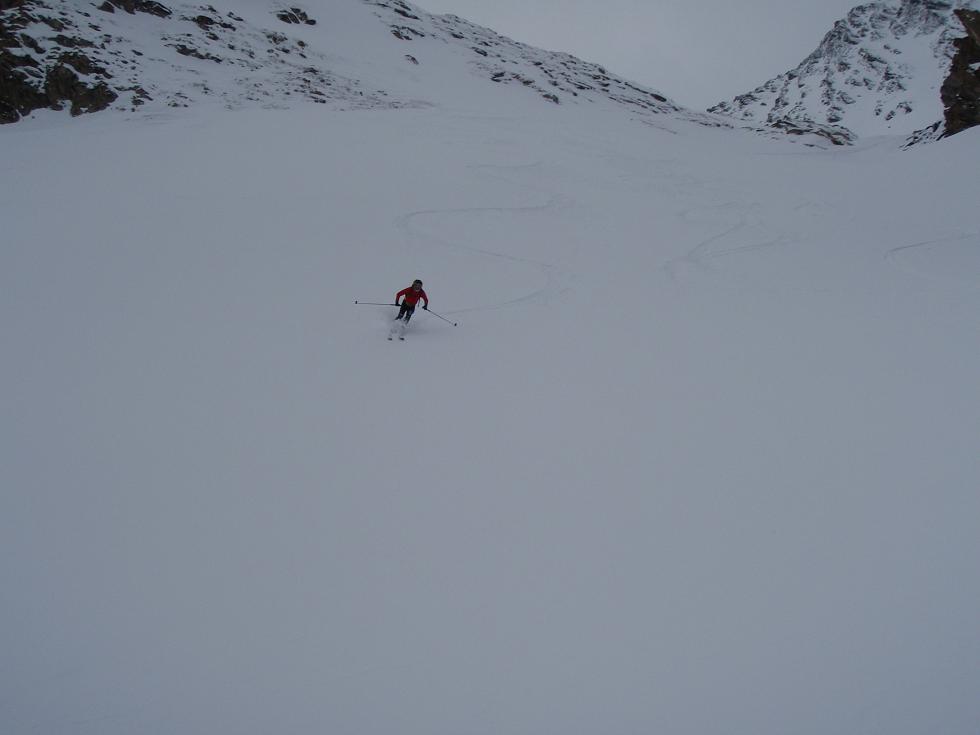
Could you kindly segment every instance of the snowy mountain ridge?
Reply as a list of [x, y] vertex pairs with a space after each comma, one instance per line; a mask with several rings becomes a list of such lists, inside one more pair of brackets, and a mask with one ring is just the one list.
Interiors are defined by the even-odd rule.
[[908, 135], [934, 124], [944, 116], [940, 91], [955, 53], [955, 41], [966, 34], [954, 11], [976, 7], [975, 0], [903, 0], [898, 4], [875, 2], [858, 6], [834, 26], [817, 47], [799, 66], [770, 80], [756, 89], [709, 108], [711, 112], [729, 115], [748, 122], [779, 126], [789, 121], [839, 126], [849, 137], [882, 134]]
[[68, 106], [73, 114], [107, 109], [146, 113], [214, 101], [232, 109], [246, 106], [287, 107], [302, 99], [340, 109], [422, 107], [473, 94], [493, 94], [493, 86], [516, 88], [546, 104], [616, 105], [642, 117], [668, 114], [714, 126], [726, 125], [711, 116], [683, 109], [658, 91], [642, 87], [568, 54], [547, 52], [514, 41], [455, 16], [435, 16], [399, 0], [347, 0], [300, 8], [257, 2], [236, 3], [233, 11], [208, 4], [161, 3], [150, 0], [106, 0], [98, 7], [86, 1], [17, 0], [2, 17], [4, 83], [16, 91], [0, 109], [0, 122], [15, 122], [35, 108]]
[[848, 134], [836, 126], [810, 121], [784, 121], [781, 125], [760, 126], [682, 107], [662, 93], [617, 76], [598, 64], [520, 43], [453, 15], [433, 15], [401, 0], [342, 0], [288, 7], [263, 0], [236, 0], [234, 10], [210, 4], [162, 3], [151, 0], [105, 0], [98, 6], [86, 0], [0, 0], [0, 123], [15, 123], [39, 109], [70, 110], [72, 115], [109, 110], [138, 117], [168, 115], [175, 109], [213, 103], [235, 110], [247, 107], [284, 108], [312, 102], [333, 110], [420, 108], [432, 106], [482, 106], [488, 99], [499, 105], [518, 104], [527, 97], [547, 106], [606, 108], [658, 127], [681, 121], [714, 128], [746, 127], [771, 138], [791, 137], [809, 146], [848, 143]]

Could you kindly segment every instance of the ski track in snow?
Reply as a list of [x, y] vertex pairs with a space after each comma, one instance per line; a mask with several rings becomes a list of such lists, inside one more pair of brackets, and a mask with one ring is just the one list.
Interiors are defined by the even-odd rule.
[[487, 257], [500, 259], [523, 264], [540, 271], [544, 275], [545, 284], [540, 288], [520, 297], [490, 304], [446, 311], [446, 315], [500, 309], [536, 300], [556, 291], [557, 283], [553, 264], [453, 242], [429, 231], [423, 231], [412, 224], [416, 219], [428, 217], [437, 218], [447, 216], [487, 213], [525, 213], [546, 211], [554, 205], [550, 203], [545, 205], [522, 207], [482, 207], [435, 210], [422, 210], [409, 213], [397, 219], [396, 224], [402, 232], [407, 243], [418, 247], [424, 244], [440, 246]]
[[[926, 278], [977, 285], [980, 281], [980, 233], [974, 232], [954, 235], [922, 241], [890, 249], [884, 253], [885, 260], [903, 272]], [[939, 247], [947, 251], [944, 255], [930, 259], [929, 264], [938, 267], [943, 272], [921, 265], [914, 265], [902, 256], [910, 254], [926, 254], [931, 253]], [[957, 244], [963, 244], [963, 253], [948, 252]], [[968, 243], [972, 240], [977, 240], [972, 249]]]
[[[561, 283], [566, 274], [553, 263], [523, 257], [453, 241], [437, 233], [439, 218], [455, 217], [484, 214], [512, 214], [517, 215], [556, 212], [560, 209], [571, 205], [571, 200], [559, 195], [552, 194], [547, 202], [538, 205], [475, 207], [415, 210], [396, 218], [395, 225], [408, 246], [417, 248], [434, 245], [479, 256], [503, 260], [524, 265], [539, 272], [543, 280], [543, 286], [518, 297], [483, 305], [467, 307], [446, 311], [447, 315], [496, 310], [548, 299], [563, 290]], [[512, 165], [476, 164], [469, 167], [488, 177], [513, 185], [512, 181], [498, 174], [487, 174], [487, 170], [510, 172], [537, 170], [542, 164], [541, 160], [529, 163]], [[431, 228], [421, 228], [414, 222], [426, 219], [434, 220]]]
[[743, 204], [736, 202], [728, 202], [717, 205], [685, 209], [678, 213], [680, 219], [693, 223], [697, 221], [692, 215], [699, 212], [711, 212], [738, 209], [738, 221], [728, 226], [723, 230], [697, 243], [683, 255], [669, 259], [661, 268], [672, 282], [677, 282], [679, 267], [686, 264], [702, 272], [713, 271], [709, 261], [714, 259], [782, 246], [795, 242], [797, 238], [784, 234], [780, 234], [762, 241], [749, 243], [711, 250], [712, 245], [732, 238], [742, 231], [753, 226], [761, 226], [765, 220], [750, 213], [759, 207], [759, 203]]

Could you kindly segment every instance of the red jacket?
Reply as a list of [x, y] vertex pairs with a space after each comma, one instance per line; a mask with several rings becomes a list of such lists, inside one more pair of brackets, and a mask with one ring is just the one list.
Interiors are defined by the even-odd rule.
[[414, 307], [420, 298], [425, 301], [425, 307], [428, 307], [429, 301], [427, 296], [424, 290], [414, 291], [413, 287], [408, 287], [397, 293], [395, 303], [397, 304], [402, 297], [404, 297], [404, 303], [410, 306]]

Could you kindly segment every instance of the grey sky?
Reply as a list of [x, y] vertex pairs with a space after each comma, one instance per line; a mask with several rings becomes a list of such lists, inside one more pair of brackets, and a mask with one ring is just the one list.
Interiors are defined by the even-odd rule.
[[566, 51], [608, 67], [612, 71], [658, 89], [685, 106], [702, 108], [750, 89], [797, 64], [814, 49], [835, 20], [842, 18], [860, 0], [698, 0], [694, 2], [683, 0], [519, 0], [415, 0], [422, 7], [434, 13], [454, 13], [520, 41], [553, 50]]

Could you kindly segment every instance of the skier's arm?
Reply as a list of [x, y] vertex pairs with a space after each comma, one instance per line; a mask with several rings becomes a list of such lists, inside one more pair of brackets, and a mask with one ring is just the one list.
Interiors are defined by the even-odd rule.
[[395, 299], [395, 305], [399, 305], [399, 299], [403, 296], [407, 294], [408, 289], [403, 289], [396, 294]]
[[427, 295], [423, 289], [420, 293], [420, 295], [424, 302], [424, 307], [427, 311], [429, 305], [429, 301]]

